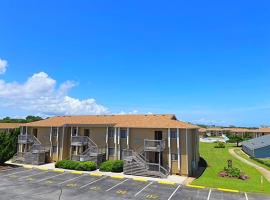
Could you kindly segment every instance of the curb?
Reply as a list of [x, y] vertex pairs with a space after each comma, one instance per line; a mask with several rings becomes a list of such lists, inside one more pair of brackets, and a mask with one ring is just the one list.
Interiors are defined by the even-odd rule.
[[133, 178], [132, 180], [139, 182], [148, 182], [147, 178]]
[[229, 189], [221, 188], [217, 188], [217, 190], [225, 192], [237, 193], [241, 192], [238, 190]]
[[54, 169], [53, 172], [60, 173], [64, 173], [65, 171], [66, 170]]
[[188, 187], [200, 189], [205, 189], [206, 187], [205, 186], [201, 186], [188, 184], [186, 186]]
[[110, 176], [111, 178], [116, 179], [124, 179], [126, 177], [122, 176], [116, 176], [112, 175], [114, 176]]
[[159, 184], [166, 185], [175, 185], [176, 183], [169, 181], [158, 181]]

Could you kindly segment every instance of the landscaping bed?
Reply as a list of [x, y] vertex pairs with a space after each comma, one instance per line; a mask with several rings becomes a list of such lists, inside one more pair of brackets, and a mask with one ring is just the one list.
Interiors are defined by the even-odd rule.
[[[257, 170], [235, 158], [231, 156], [228, 152], [229, 148], [236, 147], [232, 144], [225, 144], [225, 148], [215, 148], [216, 143], [200, 143], [200, 153], [204, 160], [206, 160], [208, 166], [202, 176], [192, 182], [192, 184], [215, 188], [224, 188], [238, 190], [246, 192], [270, 193], [270, 184], [267, 180], [263, 178], [263, 184], [261, 184], [261, 174]], [[237, 168], [241, 170], [240, 171], [245, 173], [248, 177], [245, 181], [238, 178], [219, 177], [219, 173], [227, 166], [228, 159], [232, 161], [232, 166]]]

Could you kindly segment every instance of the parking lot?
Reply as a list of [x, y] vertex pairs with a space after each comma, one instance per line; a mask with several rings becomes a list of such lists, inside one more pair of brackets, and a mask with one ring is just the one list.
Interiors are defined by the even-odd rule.
[[176, 184], [167, 184], [149, 181], [128, 179], [120, 176], [116, 177], [103, 176], [96, 174], [84, 174], [59, 171], [53, 171], [34, 169], [26, 169], [21, 167], [9, 169], [4, 171], [0, 171], [0, 199], [6, 200], [11, 199], [55, 199], [62, 199], [66, 200], [73, 199], [96, 199], [100, 200], [125, 199], [156, 200], [238, 200], [270, 200], [270, 197], [266, 196], [241, 193], [235, 193], [223, 192], [212, 189], [199, 189], [187, 187]]

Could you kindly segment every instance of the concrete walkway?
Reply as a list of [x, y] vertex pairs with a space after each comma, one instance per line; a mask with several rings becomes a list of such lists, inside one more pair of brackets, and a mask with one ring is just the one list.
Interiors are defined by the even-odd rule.
[[229, 148], [229, 153], [233, 156], [239, 160], [240, 160], [245, 163], [253, 167], [259, 171], [268, 181], [269, 183], [270, 181], [270, 171], [254, 163], [247, 160], [236, 154], [234, 150], [236, 149], [232, 148], [230, 150]]

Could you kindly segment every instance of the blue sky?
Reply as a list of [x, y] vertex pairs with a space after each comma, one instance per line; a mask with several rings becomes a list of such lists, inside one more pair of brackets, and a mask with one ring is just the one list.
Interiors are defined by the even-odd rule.
[[141, 113], [175, 113], [179, 119], [196, 123], [248, 126], [270, 125], [270, 28], [269, 24], [270, 14], [270, 1], [122, 1], [7, 1], [1, 1], [0, 24], [0, 59], [6, 61], [6, 71], [0, 75], [0, 116], [24, 116], [28, 114], [50, 115], [59, 114]]

